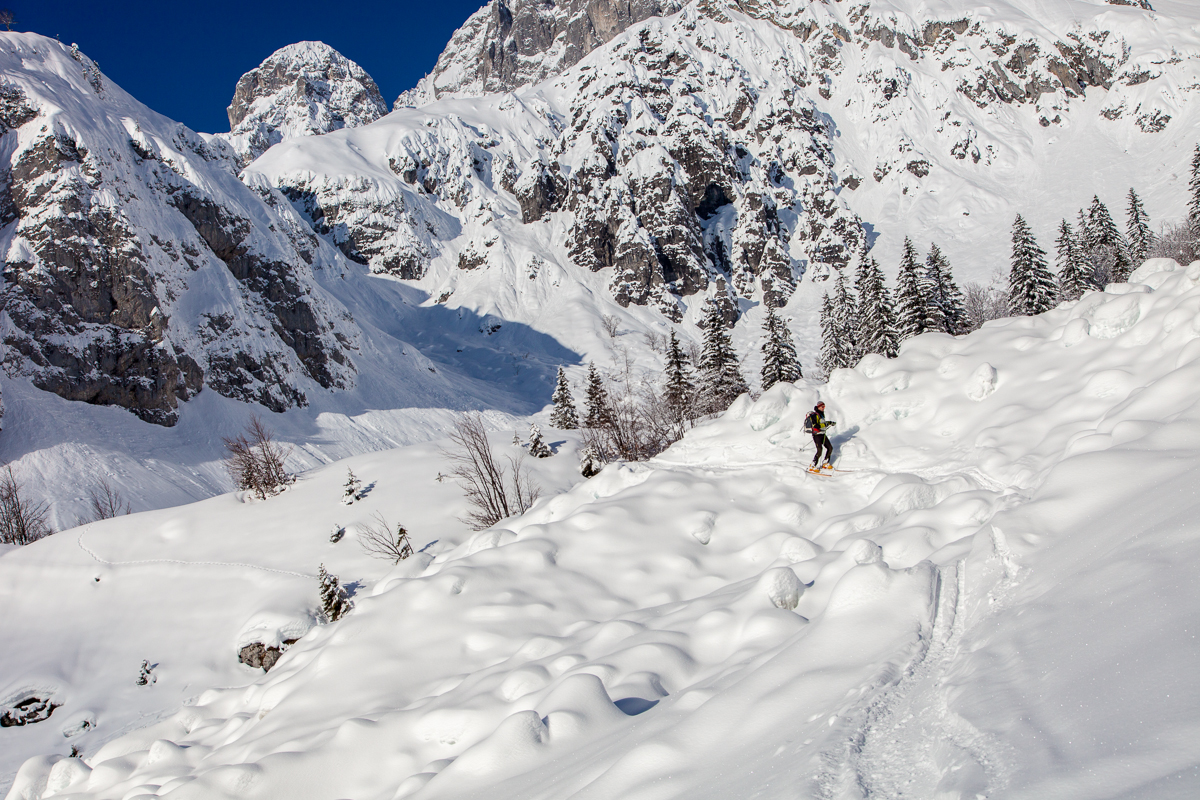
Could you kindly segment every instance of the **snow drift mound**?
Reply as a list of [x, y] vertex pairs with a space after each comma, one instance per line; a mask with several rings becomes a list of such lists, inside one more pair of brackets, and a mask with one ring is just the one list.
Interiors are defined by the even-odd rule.
[[[376, 581], [345, 620], [313, 630], [285, 653], [270, 673], [244, 688], [210, 691], [169, 719], [112, 741], [82, 760], [49, 755], [24, 764], [9, 800], [57, 796], [210, 798], [308, 796], [403, 798], [1053, 797], [1078, 798], [1192, 796], [1200, 787], [1200, 750], [1193, 723], [1200, 699], [1189, 669], [1200, 652], [1184, 631], [1200, 611], [1190, 578], [1200, 553], [1193, 486], [1200, 473], [1200, 267], [1155, 260], [1130, 280], [1038, 317], [996, 321], [968, 337], [920, 336], [893, 361], [870, 358], [821, 385], [778, 385], [755, 402], [747, 398], [651, 463], [618, 466], [438, 555], [427, 553]], [[819, 395], [837, 421], [840, 473], [810, 476], [801, 419]], [[295, 497], [270, 500], [285, 515]]]

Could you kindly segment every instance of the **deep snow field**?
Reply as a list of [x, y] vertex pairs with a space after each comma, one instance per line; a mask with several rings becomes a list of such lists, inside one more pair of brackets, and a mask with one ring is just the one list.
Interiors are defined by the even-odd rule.
[[[778, 385], [755, 402], [747, 397], [648, 464], [612, 464], [590, 481], [578, 477], [575, 437], [549, 432], [560, 453], [535, 464], [545, 497], [528, 513], [476, 534], [454, 519], [465, 509], [434, 443], [376, 452], [312, 470], [281, 496], [254, 503], [232, 494], [73, 529], [0, 556], [0, 706], [36, 693], [62, 704], [44, 723], [0, 730], [0, 770], [11, 800], [51, 797], [142, 798], [623, 798], [1180, 798], [1200, 796], [1199, 595], [1194, 591], [1200, 463], [1200, 262], [1184, 268], [1162, 259], [1145, 264], [1130, 280], [1038, 317], [999, 320], [966, 337], [923, 335], [907, 342], [898, 360], [869, 357], [823, 384]], [[420, 552], [394, 568], [361, 554], [355, 534], [376, 510], [408, 527]], [[819, 396], [838, 423], [839, 473], [813, 477], [801, 419]], [[355, 610], [337, 623], [313, 626], [320, 562], [354, 588]], [[239, 645], [292, 638], [307, 631], [268, 674], [236, 663]], [[338, 502], [347, 465], [372, 489], [352, 507]], [[143, 658], [155, 665], [153, 685], [134, 684]], [[500, 453], [514, 453], [509, 431], [493, 440]], [[328, 541], [336, 524], [348, 528], [339, 544]]]

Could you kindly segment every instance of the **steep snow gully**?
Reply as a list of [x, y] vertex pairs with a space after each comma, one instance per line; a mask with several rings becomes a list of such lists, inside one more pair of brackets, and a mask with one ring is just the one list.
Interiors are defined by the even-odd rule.
[[[1183, 798], [1200, 793], [1196, 627], [1200, 610], [1189, 565], [1200, 559], [1195, 486], [1200, 473], [1200, 268], [1158, 259], [1141, 267], [1130, 280], [1033, 318], [999, 320], [964, 338], [922, 334], [893, 361], [872, 357], [821, 384], [778, 385], [755, 402], [746, 397], [649, 464], [613, 464], [588, 482], [573, 474], [575, 440], [555, 434], [559, 454], [536, 465], [550, 491], [530, 512], [479, 533], [463, 532], [454, 488], [437, 481], [438, 451], [428, 444], [348, 460], [373, 493], [348, 509], [338, 503], [345, 465], [317, 468], [279, 498], [244, 505], [235, 495], [90, 525], [85, 542], [108, 563], [101, 573], [71, 535], [53, 537], [0, 558], [5, 608], [0, 692], [10, 704], [36, 686], [62, 706], [47, 723], [0, 730], [5, 761], [39, 752], [20, 767], [7, 798], [522, 798]], [[356, 587], [355, 610], [336, 624], [313, 625], [315, 586], [287, 576], [197, 579], [175, 564], [120, 565], [134, 559], [222, 560], [310, 574], [320, 560]], [[392, 569], [366, 559], [349, 545], [376, 510], [410, 525], [421, 552]], [[840, 474], [809, 476], [802, 419], [819, 395], [839, 424]], [[275, 642], [305, 631], [268, 674], [232, 663], [245, 641]], [[158, 663], [158, 684], [135, 696], [132, 677], [143, 657]], [[336, 522], [348, 530], [339, 544], [327, 537]], [[84, 757], [62, 755], [73, 741]]]

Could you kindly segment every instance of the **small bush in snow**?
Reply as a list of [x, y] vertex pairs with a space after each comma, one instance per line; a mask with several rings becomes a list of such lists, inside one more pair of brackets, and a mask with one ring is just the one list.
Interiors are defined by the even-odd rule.
[[967, 283], [964, 288], [964, 306], [967, 316], [969, 329], [973, 331], [981, 327], [985, 322], [1010, 316], [1008, 293], [995, 285], [987, 286], [977, 283]]
[[153, 668], [147, 660], [143, 660], [138, 677], [135, 683], [139, 686], [145, 686], [154, 684], [158, 676], [154, 676], [152, 672]]
[[492, 451], [482, 419], [478, 413], [464, 414], [457, 420], [449, 437], [454, 447], [443, 451], [451, 467], [450, 473], [460, 485], [472, 510], [463, 521], [477, 530], [483, 530], [508, 517], [526, 511], [541, 493], [523, 464], [524, 454], [517, 458], [507, 457], [508, 467], [501, 464]]
[[1200, 236], [1191, 225], [1184, 223], [1174, 225], [1164, 224], [1159, 235], [1150, 249], [1149, 258], [1171, 258], [1184, 266], [1192, 263], [1200, 258]]
[[586, 445], [581, 452], [580, 465], [580, 471], [584, 478], [591, 478], [600, 472], [604, 466], [604, 462], [596, 448], [591, 445]]
[[619, 329], [619, 320], [616, 316], [604, 314], [601, 317], [602, 326], [605, 332], [610, 338], [614, 338], [618, 335]]
[[261, 500], [277, 493], [294, 481], [294, 477], [285, 470], [285, 461], [290, 452], [288, 448], [275, 441], [273, 433], [265, 427], [256, 415], [251, 418], [245, 431], [235, 437], [224, 437], [223, 441], [228, 454], [225, 460], [225, 465], [238, 490], [250, 490]]
[[342, 500], [342, 504], [349, 505], [358, 500], [362, 499], [362, 485], [360, 480], [354, 474], [352, 469], [348, 469], [347, 478], [344, 486], [344, 490]]
[[47, 522], [48, 507], [45, 503], [31, 500], [25, 488], [17, 479], [10, 465], [0, 472], [0, 544], [26, 545], [45, 537], [54, 532]]
[[413, 555], [413, 551], [408, 533], [402, 525], [397, 525], [394, 533], [385, 517], [378, 512], [374, 517], [375, 523], [363, 526], [358, 538], [361, 546], [365, 553], [372, 557], [391, 561], [395, 564]]
[[97, 521], [131, 513], [131, 505], [126, 501], [121, 493], [105, 478], [101, 478], [99, 486], [91, 490], [90, 495], [91, 517], [90, 521]]
[[539, 426], [531, 423], [529, 435], [529, 454], [537, 458], [546, 458], [552, 456], [553, 452], [547, 444], [545, 443]]
[[351, 610], [353, 606], [344, 587], [340, 583], [337, 577], [327, 572], [322, 563], [319, 569], [318, 579], [320, 584], [320, 597], [322, 608], [322, 614], [327, 622], [336, 622]]

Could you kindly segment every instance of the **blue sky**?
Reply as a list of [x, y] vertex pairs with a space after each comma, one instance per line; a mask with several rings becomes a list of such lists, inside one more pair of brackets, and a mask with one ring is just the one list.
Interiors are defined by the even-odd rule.
[[226, 110], [239, 77], [280, 47], [301, 40], [323, 40], [360, 65], [374, 78], [389, 106], [398, 94], [414, 85], [433, 65], [452, 34], [485, 0], [354, 2], [295, 0], [288, 2], [209, 0], [205, 2], [157, 2], [130, 0], [115, 3], [72, 0], [0, 0], [16, 17], [15, 31], [32, 31], [79, 45], [81, 50], [98, 62], [103, 72], [146, 105], [197, 130], [211, 133], [229, 130]]

